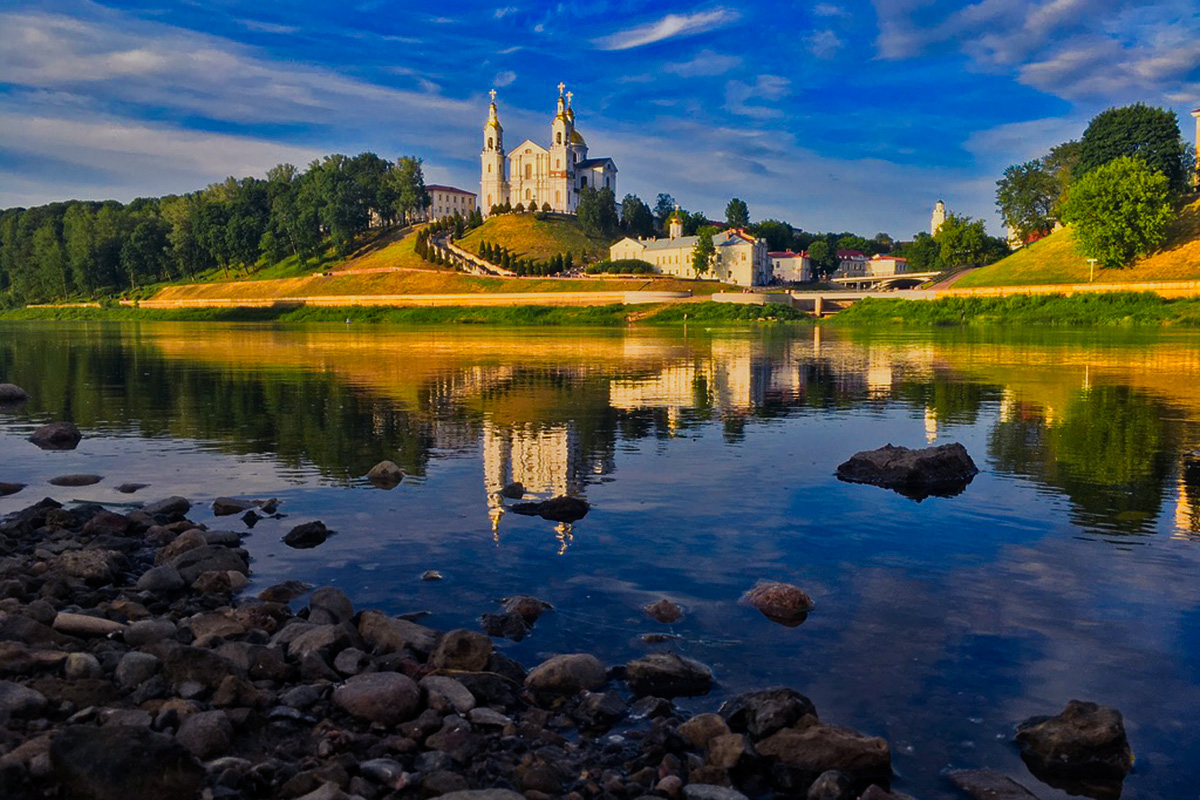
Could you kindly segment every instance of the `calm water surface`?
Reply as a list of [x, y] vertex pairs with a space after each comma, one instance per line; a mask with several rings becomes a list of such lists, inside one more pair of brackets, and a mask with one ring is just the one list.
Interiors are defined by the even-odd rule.
[[[664, 629], [680, 637], [671, 647], [712, 666], [720, 683], [712, 696], [684, 702], [692, 710], [712, 710], [731, 692], [774, 684], [792, 685], [813, 699], [823, 719], [886, 737], [893, 744], [898, 789], [923, 798], [953, 798], [942, 770], [985, 765], [1005, 772], [1046, 798], [1065, 798], [1027, 773], [1010, 741], [1014, 723], [1081, 697], [1121, 709], [1138, 761], [1123, 798], [1196, 798], [1200, 781], [1200, 542], [1200, 468], [1188, 471], [1183, 454], [1200, 447], [1200, 335], [1168, 333], [871, 333], [823, 330], [683, 331], [592, 331], [177, 324], [0, 324], [0, 379], [21, 384], [34, 398], [19, 412], [0, 415], [0, 478], [31, 487], [0, 502], [0, 515], [41, 499], [129, 501], [111, 488], [126, 480], [149, 483], [143, 499], [183, 493], [197, 504], [192, 517], [214, 527], [244, 529], [237, 517], [211, 519], [207, 503], [219, 495], [282, 498], [286, 520], [260, 522], [248, 540], [256, 588], [289, 578], [341, 586], [357, 603], [396, 611], [428, 610], [433, 627], [470, 627], [506, 593], [531, 592], [556, 605], [524, 642], [501, 645], [527, 665], [557, 652], [585, 650], [613, 664], [647, 651], [639, 635]], [[909, 446], [962, 441], [982, 470], [963, 495], [916, 502], [886, 490], [837, 482], [833, 468], [853, 452], [890, 442]], [[785, 629], [735, 601], [761, 579], [793, 581], [813, 593], [819, 607], [801, 627]], [[492, 493], [514, 479], [540, 498], [569, 492], [589, 499], [593, 512], [571, 527], [505, 513]], [[78, 422], [86, 437], [74, 452], [42, 452], [24, 440], [34, 427], [61, 417]], [[279, 541], [289, 527], [318, 517], [340, 532], [317, 550], [292, 551]], [[392, 492], [372, 488], [359, 476], [386, 457], [410, 475]], [[668, 628], [647, 620], [640, 607], [665, 595], [686, 607], [686, 619]], [[45, 481], [67, 472], [100, 472], [106, 481], [83, 489], [55, 489]], [[441, 570], [445, 581], [422, 582], [426, 569]]]

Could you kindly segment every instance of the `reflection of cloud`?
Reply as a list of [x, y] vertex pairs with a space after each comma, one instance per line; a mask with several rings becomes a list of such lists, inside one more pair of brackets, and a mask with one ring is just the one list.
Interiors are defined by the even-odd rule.
[[718, 8], [711, 11], [698, 12], [693, 14], [669, 14], [656, 21], [642, 24], [593, 40], [593, 44], [600, 50], [621, 50], [630, 49], [670, 39], [695, 35], [723, 27], [739, 19], [740, 14], [734, 10]]

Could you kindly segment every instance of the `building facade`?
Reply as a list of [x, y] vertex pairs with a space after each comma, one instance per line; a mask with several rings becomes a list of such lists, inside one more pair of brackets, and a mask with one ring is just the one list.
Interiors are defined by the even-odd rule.
[[716, 232], [712, 237], [716, 255], [709, 271], [703, 275], [697, 275], [692, 262], [693, 251], [699, 240], [699, 236], [682, 236], [682, 223], [674, 216], [668, 226], [668, 237], [645, 239], [624, 238], [610, 247], [610, 260], [637, 259], [650, 263], [658, 273], [687, 278], [705, 277], [745, 287], [767, 285], [771, 280], [771, 264], [765, 239], [758, 238], [738, 229]]
[[430, 204], [426, 213], [426, 219], [434, 221], [459, 215], [464, 217], [473, 212], [477, 204], [477, 197], [474, 193], [454, 187], [432, 184], [425, 187], [430, 199]]
[[493, 89], [488, 119], [484, 127], [479, 200], [485, 217], [490, 215], [492, 207], [506, 205], [547, 209], [560, 213], [575, 213], [578, 206], [580, 191], [586, 187], [611, 189], [616, 194], [617, 167], [611, 158], [589, 158], [585, 139], [575, 126], [575, 113], [572, 106], [573, 94], [563, 92], [565, 85], [560, 82], [556, 113], [551, 123], [550, 142], [548, 149], [528, 138], [510, 152], [506, 150]]
[[906, 274], [909, 270], [908, 260], [902, 257], [886, 255], [875, 255], [867, 261], [867, 274], [873, 277], [899, 275]]
[[771, 264], [772, 276], [775, 282], [782, 283], [807, 283], [816, 279], [811, 260], [805, 250], [798, 253], [788, 250], [769, 252], [768, 256]]
[[946, 207], [944, 201], [940, 199], [936, 203], [931, 214], [930, 231], [930, 235], [934, 236], [945, 222], [946, 218]]
[[837, 256], [839, 264], [833, 274], [833, 278], [846, 278], [863, 277], [868, 275], [868, 260], [865, 254], [860, 251], [845, 249], [837, 249]]

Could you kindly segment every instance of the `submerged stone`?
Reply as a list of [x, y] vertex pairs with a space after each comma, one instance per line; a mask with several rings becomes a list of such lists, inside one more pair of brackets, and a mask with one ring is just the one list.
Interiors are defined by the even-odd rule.
[[921, 449], [912, 449], [889, 444], [875, 450], [858, 452], [837, 467], [837, 477], [846, 482], [870, 484], [890, 489], [918, 501], [932, 495], [947, 497], [960, 494], [979, 471], [964, 447], [959, 442]]
[[82, 435], [76, 426], [69, 422], [59, 422], [45, 425], [34, 431], [29, 440], [43, 450], [74, 450], [82, 439]]

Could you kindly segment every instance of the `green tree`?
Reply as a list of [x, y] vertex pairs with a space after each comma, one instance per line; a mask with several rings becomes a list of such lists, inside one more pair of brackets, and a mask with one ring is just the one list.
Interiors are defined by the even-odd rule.
[[424, 182], [422, 159], [414, 156], [401, 156], [391, 172], [394, 189], [395, 215], [406, 224], [422, 214], [429, 206], [431, 201]]
[[712, 235], [718, 231], [714, 226], [704, 225], [697, 230], [697, 242], [692, 251], [692, 265], [696, 276], [702, 276], [707, 274], [712, 266], [716, 256], [716, 252]]
[[1188, 148], [1181, 138], [1177, 118], [1175, 112], [1138, 103], [1131, 106], [1109, 109], [1094, 117], [1082, 136], [1074, 178], [1077, 180], [1106, 164], [1125, 156], [1137, 158], [1145, 163], [1150, 170], [1165, 175], [1172, 191], [1182, 191], [1191, 177], [1186, 170]]
[[725, 210], [726, 223], [728, 227], [743, 229], [750, 225], [750, 218], [747, 204], [742, 200], [735, 197], [730, 200]]
[[944, 223], [933, 238], [940, 248], [939, 260], [942, 269], [963, 266], [978, 266], [996, 260], [1008, 251], [1003, 241], [987, 235], [983, 221], [953, 214], [948, 214]]
[[997, 183], [996, 203], [1006, 226], [1023, 242], [1032, 234], [1050, 232], [1055, 221], [1054, 213], [1062, 187], [1054, 174], [1047, 169], [1042, 158], [1019, 164], [1010, 165]]
[[835, 246], [831, 244], [827, 238], [818, 238], [811, 242], [807, 250], [814, 269], [817, 273], [827, 276], [833, 273], [839, 265]]
[[139, 284], [147, 282], [153, 277], [160, 275], [162, 265], [167, 256], [169, 241], [167, 235], [167, 224], [157, 219], [149, 219], [138, 223], [123, 244], [120, 256], [121, 265], [131, 288], [136, 290]]
[[593, 187], [583, 187], [580, 191], [580, 196], [576, 212], [578, 220], [587, 233], [597, 236], [612, 236], [618, 228], [619, 222], [614, 192], [607, 187], [598, 190]]
[[941, 255], [941, 247], [934, 237], [925, 232], [920, 232], [915, 236], [913, 241], [893, 249], [893, 254], [908, 259], [910, 272], [925, 272], [938, 271], [942, 270]]
[[1166, 241], [1167, 229], [1173, 217], [1169, 178], [1163, 173], [1154, 171], [1140, 159], [1125, 156], [1116, 159], [1090, 172], [1074, 183], [1064, 210], [1065, 219], [1073, 225], [1078, 246], [1085, 256], [1099, 260], [1106, 267], [1125, 267], [1136, 257], [1151, 252]]
[[33, 253], [39, 282], [44, 296], [65, 299], [69, 294], [69, 267], [56, 225], [53, 221], [48, 221], [34, 231], [33, 242]]
[[750, 232], [755, 236], [766, 239], [770, 250], [775, 251], [786, 250], [792, 246], [794, 233], [792, 226], [786, 222], [770, 219], [755, 223], [749, 227]]
[[635, 237], [646, 237], [653, 236], [655, 229], [655, 222], [654, 217], [648, 205], [635, 195], [627, 194], [621, 203], [621, 227], [629, 235]]
[[665, 230], [667, 225], [667, 221], [676, 208], [677, 204], [673, 197], [667, 193], [658, 193], [653, 211], [659, 230]]

